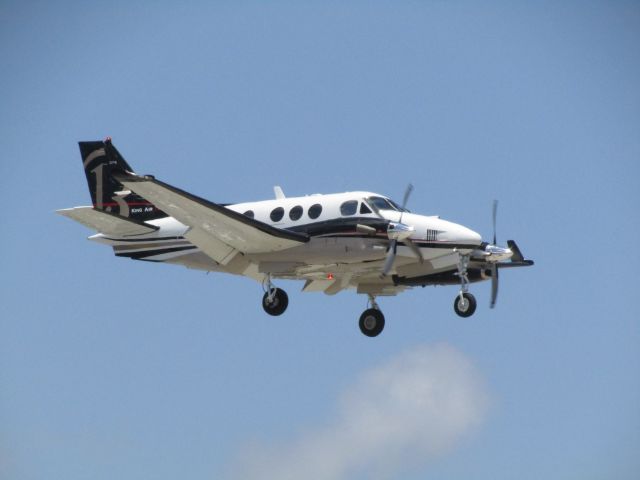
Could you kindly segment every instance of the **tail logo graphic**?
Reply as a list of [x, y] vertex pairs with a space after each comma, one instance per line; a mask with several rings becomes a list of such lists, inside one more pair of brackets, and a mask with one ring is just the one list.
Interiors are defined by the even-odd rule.
[[133, 173], [133, 170], [111, 143], [109, 138], [103, 142], [79, 142], [85, 172], [94, 208], [128, 218], [134, 218], [138, 220], [149, 220], [166, 216], [165, 214], [144, 198], [124, 188], [113, 176], [113, 172], [122, 172]]

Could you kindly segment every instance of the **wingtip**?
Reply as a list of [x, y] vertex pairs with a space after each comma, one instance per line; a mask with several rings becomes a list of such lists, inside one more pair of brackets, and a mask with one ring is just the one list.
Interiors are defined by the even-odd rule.
[[70, 207], [72, 208], [67, 208], [55, 210], [54, 213], [67, 217], [71, 217], [73, 211], [75, 211], [77, 207]]

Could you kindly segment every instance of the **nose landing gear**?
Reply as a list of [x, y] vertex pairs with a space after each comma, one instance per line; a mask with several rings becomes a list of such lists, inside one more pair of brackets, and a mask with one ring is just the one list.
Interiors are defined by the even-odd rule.
[[475, 297], [471, 294], [467, 292], [462, 292], [454, 299], [454, 310], [459, 316], [464, 318], [469, 317], [475, 312], [477, 304]]
[[461, 317], [466, 318], [471, 316], [475, 312], [477, 304], [475, 297], [470, 293], [468, 291], [469, 280], [468, 278], [467, 269], [470, 258], [470, 254], [459, 254], [458, 271], [457, 275], [459, 276], [461, 283], [461, 288], [459, 293], [454, 300], [454, 311]]

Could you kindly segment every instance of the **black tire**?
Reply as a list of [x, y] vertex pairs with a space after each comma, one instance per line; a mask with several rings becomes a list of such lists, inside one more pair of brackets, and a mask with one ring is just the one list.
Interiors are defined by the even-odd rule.
[[359, 328], [363, 334], [369, 337], [376, 337], [383, 331], [385, 324], [385, 318], [381, 311], [372, 308], [364, 311], [360, 317], [359, 322]]
[[477, 303], [475, 297], [470, 293], [463, 293], [464, 303], [463, 302], [459, 295], [457, 295], [454, 301], [454, 309], [457, 315], [464, 318], [470, 317], [476, 311]]
[[271, 302], [268, 302], [268, 292], [264, 294], [262, 301], [262, 306], [266, 313], [273, 316], [277, 316], [282, 314], [287, 309], [288, 303], [288, 296], [285, 291], [279, 288], [276, 288], [275, 294]]

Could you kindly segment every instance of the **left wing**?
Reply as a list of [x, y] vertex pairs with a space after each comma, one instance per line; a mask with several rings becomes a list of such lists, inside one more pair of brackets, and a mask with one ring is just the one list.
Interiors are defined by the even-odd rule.
[[201, 198], [148, 176], [140, 176], [125, 174], [116, 174], [116, 179], [126, 187], [151, 202], [162, 210], [190, 228], [184, 236], [217, 262], [225, 266], [239, 253], [250, 254], [272, 252], [288, 249], [310, 241], [306, 234], [280, 229], [238, 213], [220, 205]]

